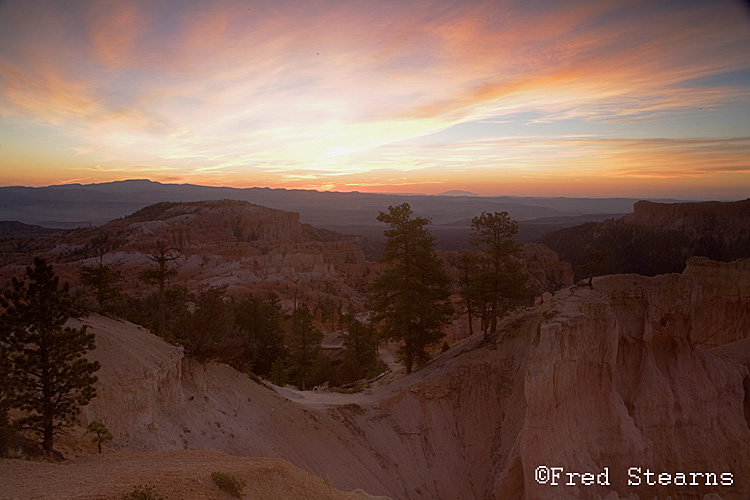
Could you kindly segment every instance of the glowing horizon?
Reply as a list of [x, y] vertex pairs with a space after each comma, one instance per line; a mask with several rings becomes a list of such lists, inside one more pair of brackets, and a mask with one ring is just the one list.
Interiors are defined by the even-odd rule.
[[72, 3], [10, 0], [0, 5], [0, 185], [35, 186], [144, 178], [169, 183], [372, 192], [436, 193], [459, 189], [485, 195], [668, 197], [686, 199], [739, 199], [750, 195], [750, 26], [750, 13], [740, 1], [547, 2], [385, 1], [376, 2], [212, 1], [198, 3], [89, 1]]

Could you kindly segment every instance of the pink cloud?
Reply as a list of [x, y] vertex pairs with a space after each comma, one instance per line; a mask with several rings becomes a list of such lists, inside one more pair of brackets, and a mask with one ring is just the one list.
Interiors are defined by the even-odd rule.
[[[54, 126], [72, 138], [71, 153], [84, 151], [99, 163], [182, 167], [198, 176], [238, 176], [251, 171], [283, 182], [285, 168], [325, 178], [344, 172], [348, 181], [397, 166], [410, 171], [459, 171], [466, 161], [480, 169], [502, 159], [510, 170], [533, 164], [551, 167], [538, 152], [550, 148], [584, 166], [606, 161], [616, 177], [623, 160], [635, 162], [631, 172], [660, 171], [639, 154], [609, 153], [587, 141], [558, 143], [548, 136], [536, 145], [516, 144], [508, 158], [502, 150], [509, 144], [453, 144], [450, 158], [439, 158], [435, 151], [389, 148], [391, 144], [443, 130], [459, 123], [532, 111], [540, 115], [536, 123], [578, 119], [608, 127], [624, 127], [636, 121], [656, 121], [671, 113], [698, 108], [721, 110], [750, 100], [748, 88], [690, 87], [685, 81], [750, 66], [746, 22], [709, 4], [656, 13], [650, 2], [553, 2], [537, 10], [512, 2], [299, 2], [208, 2], [189, 5], [154, 2], [75, 2], [70, 13], [56, 2], [30, 1], [5, 3], [0, 9], [0, 43], [10, 48], [0, 55], [0, 113], [17, 120]], [[730, 173], [743, 171], [736, 158], [747, 144], [721, 146], [707, 156], [692, 150], [686, 157], [701, 172], [709, 172], [707, 157]], [[357, 171], [355, 159], [367, 159]], [[474, 158], [460, 152], [473, 148]], [[648, 151], [642, 143], [634, 151]]]

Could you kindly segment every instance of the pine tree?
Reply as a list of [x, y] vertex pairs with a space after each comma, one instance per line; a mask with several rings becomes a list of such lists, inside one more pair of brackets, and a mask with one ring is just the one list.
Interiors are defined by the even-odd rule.
[[292, 319], [292, 329], [289, 344], [289, 353], [290, 369], [297, 373], [298, 385], [302, 390], [306, 390], [306, 384], [309, 379], [312, 368], [316, 365], [320, 351], [320, 347], [324, 336], [322, 332], [315, 328], [313, 324], [313, 316], [308, 307], [303, 304], [294, 312]]
[[101, 263], [96, 266], [82, 266], [80, 274], [81, 283], [88, 288], [92, 290], [97, 301], [99, 312], [104, 313], [112, 312], [119, 305], [121, 294], [121, 288], [119, 284], [122, 280], [122, 275], [119, 271], [114, 269], [107, 265]]
[[343, 341], [343, 350], [344, 358], [352, 369], [354, 380], [365, 377], [377, 366], [378, 356], [378, 346], [374, 329], [372, 324], [360, 322], [352, 313], [347, 313], [342, 317], [342, 322], [347, 331]]
[[151, 253], [145, 256], [150, 260], [155, 263], [156, 267], [139, 272], [139, 279], [148, 285], [158, 285], [158, 308], [157, 335], [163, 338], [166, 334], [167, 325], [166, 302], [166, 286], [168, 281], [177, 275], [177, 270], [171, 265], [182, 255], [178, 248], [169, 246], [165, 240], [158, 240], [153, 248]]
[[14, 278], [0, 300], [0, 305], [5, 311], [0, 317], [0, 341], [11, 365], [8, 382], [13, 389], [10, 405], [27, 413], [15, 423], [21, 427], [29, 429], [42, 437], [43, 450], [53, 451], [53, 438], [66, 426], [74, 422], [81, 406], [86, 405], [96, 394], [94, 372], [99, 369], [99, 362], [89, 362], [83, 355], [94, 348], [94, 335], [86, 332], [85, 326], [78, 329], [65, 326], [66, 320], [76, 315], [68, 284], [61, 285], [51, 266], [38, 256], [26, 270], [27, 282]]
[[89, 244], [95, 254], [96, 266], [82, 265], [80, 274], [81, 283], [93, 293], [98, 305], [98, 311], [102, 313], [112, 313], [120, 304], [122, 274], [118, 271], [109, 266], [104, 264], [104, 258], [107, 253], [113, 250], [115, 246], [108, 233], [102, 233], [93, 238]]
[[485, 341], [496, 332], [498, 320], [523, 302], [527, 296], [526, 283], [527, 277], [522, 271], [520, 263], [511, 257], [518, 251], [512, 237], [517, 233], [517, 223], [509, 218], [508, 212], [483, 213], [472, 220], [470, 243], [482, 253], [469, 262], [466, 285], [461, 292], [465, 300], [473, 305], [469, 308], [482, 319], [482, 329]]
[[411, 372], [415, 363], [422, 364], [429, 359], [428, 348], [437, 344], [443, 337], [442, 326], [448, 322], [453, 313], [450, 297], [450, 280], [434, 250], [434, 238], [426, 228], [430, 221], [424, 218], [414, 217], [408, 202], [397, 206], [390, 206], [388, 213], [380, 212], [377, 220], [388, 224], [389, 228], [385, 232], [386, 240], [381, 261], [389, 266], [372, 283], [373, 296], [372, 301], [373, 317], [383, 339], [401, 341], [402, 345], [399, 354], [407, 372]]
[[106, 442], [113, 440], [113, 436], [111, 433], [102, 422], [94, 420], [87, 425], [87, 433], [92, 434], [91, 442], [97, 445], [99, 454], [103, 453], [102, 452], [102, 445]]
[[233, 316], [229, 306], [225, 300], [226, 285], [223, 286], [209, 286], [198, 291], [194, 298], [195, 310], [192, 315], [187, 314], [183, 315], [183, 324], [178, 339], [190, 355], [205, 359], [215, 355], [215, 345], [229, 337], [233, 324]]
[[273, 364], [277, 359], [284, 356], [283, 333], [281, 325], [282, 313], [278, 297], [273, 294], [264, 300], [250, 295], [233, 303], [232, 308], [236, 327], [243, 334], [245, 341], [245, 355], [252, 368], [253, 373], [263, 376], [268, 376], [271, 372]]

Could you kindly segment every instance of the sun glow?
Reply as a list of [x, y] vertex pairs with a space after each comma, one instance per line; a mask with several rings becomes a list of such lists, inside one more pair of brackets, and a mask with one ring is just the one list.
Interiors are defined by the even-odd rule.
[[407, 2], [306, 4], [217, 1], [175, 6], [150, 2], [83, 2], [62, 6], [57, 1], [12, 1], [0, 3], [0, 183], [40, 185], [74, 180], [94, 182], [146, 176], [154, 180], [241, 186], [253, 185], [344, 190], [413, 191], [477, 190], [489, 194], [565, 194], [584, 185], [620, 195], [639, 195], [630, 189], [677, 192], [712, 185], [710, 196], [728, 198], [750, 192], [750, 53], [750, 24], [740, 4], [727, 1], [687, 5], [677, 2], [549, 3], [538, 8], [494, 2]]

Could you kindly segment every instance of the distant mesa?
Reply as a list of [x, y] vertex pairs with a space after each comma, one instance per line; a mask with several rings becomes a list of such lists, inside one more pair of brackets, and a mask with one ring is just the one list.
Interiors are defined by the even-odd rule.
[[476, 197], [481, 196], [477, 194], [472, 192], [461, 190], [450, 190], [445, 192], [437, 194], [436, 196], [472, 196]]

